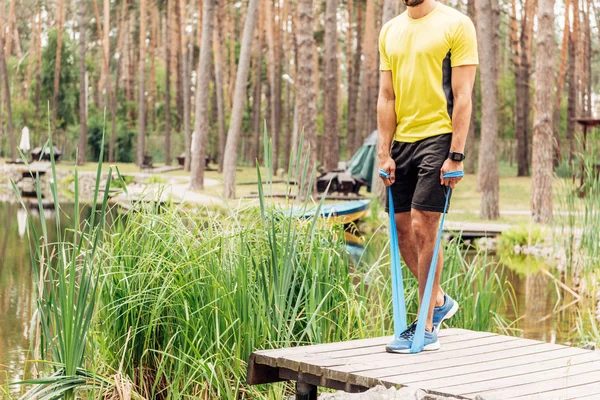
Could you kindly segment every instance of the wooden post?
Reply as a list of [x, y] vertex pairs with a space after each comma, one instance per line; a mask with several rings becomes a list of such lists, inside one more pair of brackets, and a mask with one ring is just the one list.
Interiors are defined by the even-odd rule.
[[300, 381], [296, 381], [296, 400], [317, 400], [317, 387], [313, 385]]
[[587, 140], [587, 132], [588, 126], [587, 124], [583, 124], [583, 148], [581, 160], [581, 172], [580, 183], [580, 187], [583, 187], [584, 183], [585, 169], [585, 155], [587, 148], [586, 144]]

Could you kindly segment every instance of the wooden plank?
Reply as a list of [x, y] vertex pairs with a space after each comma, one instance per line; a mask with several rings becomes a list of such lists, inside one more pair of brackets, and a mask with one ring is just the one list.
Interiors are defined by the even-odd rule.
[[[476, 393], [486, 399], [494, 399], [505, 400], [511, 398], [538, 395], [550, 393], [563, 389], [583, 385], [595, 384], [599, 382], [600, 374], [600, 363], [595, 363], [594, 367], [590, 371], [590, 367], [585, 368], [581, 365], [577, 366], [573, 366], [571, 370], [566, 369], [566, 371], [562, 370], [562, 376], [549, 379], [543, 379], [550, 374], [546, 372], [531, 375], [536, 375], [534, 380], [527, 384], [523, 384], [516, 386], [505, 387], [488, 391], [484, 390], [469, 394], [460, 389], [461, 395], [473, 397]], [[582, 369], [588, 372], [576, 373], [572, 371], [581, 371]], [[546, 399], [548, 397], [542, 396], [538, 398]]]
[[452, 376], [458, 371], [465, 369], [474, 369], [481, 368], [481, 354], [485, 354], [490, 360], [498, 360], [507, 362], [516, 356], [526, 353], [539, 353], [544, 351], [542, 344], [528, 345], [517, 342], [501, 342], [486, 346], [485, 349], [475, 349], [476, 351], [469, 353], [456, 351], [446, 357], [420, 364], [404, 364], [393, 367], [356, 371], [354, 373], [366, 376], [375, 376], [395, 382], [400, 381], [407, 384], [413, 381], [422, 380], [421, 377], [433, 373], [440, 374], [439, 378], [443, 379], [445, 374]]
[[[365, 347], [358, 349], [353, 349], [334, 351], [321, 352], [317, 353], [319, 356], [323, 356], [331, 358], [346, 358], [378, 353], [385, 351], [385, 346], [378, 345], [378, 346]], [[464, 334], [447, 337], [440, 339], [443, 343], [443, 346], [447, 348], [449, 346], [452, 348], [458, 346], [457, 343], [490, 337], [500, 336], [485, 332], [469, 332]], [[305, 353], [305, 355], [310, 356], [315, 355], [315, 353]]]
[[[403, 357], [418, 357], [419, 361], [423, 357], [431, 357], [432, 352], [425, 352], [418, 355], [410, 355], [390, 354], [385, 351], [385, 346], [374, 346], [368, 348], [368, 352], [358, 349], [313, 354], [309, 353], [293, 355], [278, 358], [277, 365], [290, 368], [289, 364], [294, 363], [309, 364], [313, 366], [329, 366], [360, 362], [370, 360], [382, 360], [393, 358], [401, 362]], [[483, 335], [478, 332], [471, 332], [471, 334], [456, 336], [446, 339], [451, 342], [445, 344], [445, 348], [449, 349], [464, 348], [471, 346], [476, 346], [480, 344], [482, 340], [490, 340], [494, 341], [503, 340], [511, 340], [511, 338], [505, 338], [494, 334]]]
[[[486, 349], [482, 351], [496, 351], [503, 350], [517, 346], [511, 343], [516, 342], [516, 338], [495, 335], [490, 337], [481, 339], [476, 342], [472, 341], [469, 343], [463, 342], [462, 345], [453, 349], [450, 344], [443, 346], [441, 350], [434, 352], [424, 352], [417, 355], [391, 354], [387, 353], [382, 356], [374, 357], [363, 359], [355, 359], [347, 365], [342, 365], [330, 368], [327, 372], [333, 379], [341, 379], [342, 374], [353, 373], [369, 376], [395, 375], [395, 368], [403, 369], [406, 365], [410, 365], [412, 370], [417, 371], [424, 371], [430, 369], [433, 363], [448, 359], [456, 361], [470, 355], [482, 353], [481, 345], [485, 343]], [[401, 374], [404, 370], [400, 370], [397, 374]], [[483, 339], [487, 340], [482, 343]]]
[[[491, 369], [476, 373], [470, 373], [457, 375], [444, 379], [438, 379], [433, 376], [428, 380], [416, 381], [411, 383], [412, 386], [435, 389], [455, 391], [459, 390], [465, 394], [478, 393], [482, 390], [488, 390], [520, 384], [520, 382], [528, 383], [536, 380], [563, 376], [569, 367], [581, 367], [589, 369], [594, 367], [589, 363], [598, 363], [600, 369], [600, 357], [592, 352], [585, 354], [571, 355], [563, 358], [544, 361], [536, 361], [536, 356], [529, 356], [525, 365], [513, 365], [509, 367], [498, 369]], [[484, 368], [488, 368], [489, 364], [481, 364]]]
[[[446, 343], [443, 351], [428, 352], [424, 352], [417, 354], [393, 354], [387, 353], [383, 347], [375, 353], [337, 358], [325, 357], [321, 354], [315, 355], [301, 355], [282, 358], [278, 359], [278, 366], [302, 371], [317, 375], [322, 375], [325, 371], [335, 366], [345, 365], [366, 362], [376, 362], [393, 360], [393, 365], [425, 363], [433, 360], [442, 358], [455, 357], [459, 354], [470, 351], [469, 349], [493, 343], [514, 341], [516, 338], [507, 337], [496, 335], [474, 338], [470, 340]], [[451, 353], [456, 350], [459, 353]], [[359, 381], [358, 384], [363, 385]]]
[[[316, 353], [350, 349], [385, 344], [392, 340], [393, 336], [381, 336], [383, 337], [359, 339], [341, 342], [328, 343], [305, 345], [280, 349], [272, 349], [258, 350], [253, 353], [263, 355], [268, 355], [274, 357], [280, 357], [289, 354], [294, 354], [306, 352]], [[445, 329], [440, 332], [440, 338], [450, 336], [467, 334], [472, 331], [456, 328], [452, 328], [448, 329]]]
[[[437, 359], [431, 359], [418, 364], [414, 364], [405, 362], [404, 366], [397, 366], [397, 368], [403, 368], [406, 372], [406, 366], [412, 367], [412, 370], [420, 372], [428, 371], [427, 369], [440, 364], [440, 362], [444, 363], [449, 362], [454, 363], [464, 357], [471, 357], [475, 356], [479, 357], [483, 353], [498, 351], [515, 348], [512, 346], [524, 346], [524, 344], [516, 341], [504, 342], [496, 343], [464, 349], [457, 349], [451, 352], [440, 352]], [[403, 384], [406, 378], [406, 374], [397, 374], [390, 377], [384, 368], [379, 370], [365, 371], [349, 374], [347, 381], [361, 383], [366, 378], [375, 378], [387, 385], [392, 385]]]
[[[473, 374], [477, 375], [486, 371], [497, 371], [498, 374], [502, 374], [504, 369], [511, 370], [523, 366], [530, 368], [538, 363], [553, 362], [557, 362], [566, 357], [572, 357], [573, 355], [570, 348], [561, 348], [557, 346], [540, 343], [535, 345], [522, 348], [518, 348], [487, 354], [487, 361], [483, 364], [479, 356], [463, 357], [458, 360], [446, 360], [432, 364], [430, 369], [425, 369], [421, 372], [415, 372], [407, 368], [404, 382], [408, 385], [417, 386], [423, 381], [429, 381], [435, 378], [435, 386], [440, 387], [451, 385], [458, 375]], [[474, 375], [469, 376], [474, 380]], [[396, 372], [399, 374], [403, 372]]]
[[[260, 350], [253, 353], [256, 359], [255, 362], [275, 367], [279, 358], [306, 353], [317, 354], [342, 350], [366, 348], [377, 347], [382, 348], [394, 338], [391, 336], [386, 336], [377, 338], [361, 339], [344, 342], [340, 342], [311, 345], [280, 349]], [[453, 328], [444, 330], [440, 332], [440, 338], [455, 336], [469, 335], [471, 331]], [[486, 333], [488, 336], [493, 334]]]
[[279, 377], [279, 373], [278, 369], [264, 364], [259, 364], [255, 362], [255, 357], [252, 353], [248, 361], [247, 376], [247, 383], [251, 385], [277, 382], [284, 380]]
[[[582, 399], [589, 400], [594, 399], [598, 400], [600, 392], [600, 382], [587, 385], [582, 385], [565, 389], [558, 390], [553, 393], [558, 396], [562, 399], [569, 400], [584, 400]], [[519, 400], [525, 399], [524, 397]], [[529, 398], [533, 400], [533, 397]]]

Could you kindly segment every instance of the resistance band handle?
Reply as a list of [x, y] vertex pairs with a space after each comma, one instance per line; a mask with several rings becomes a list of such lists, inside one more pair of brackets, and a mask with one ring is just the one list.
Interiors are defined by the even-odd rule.
[[388, 179], [392, 176], [391, 175], [385, 171], [381, 169], [379, 169], [379, 172], [378, 170], [380, 176]]
[[464, 177], [464, 172], [462, 171], [452, 171], [444, 174], [443, 173], [443, 178], [446, 179], [451, 178], [455, 178]]
[[[464, 177], [464, 172], [462, 171], [452, 171], [444, 174], [443, 177], [444, 179], [453, 178]], [[386, 178], [390, 179], [391, 175], [385, 171], [381, 169], [379, 169], [379, 175], [385, 178]]]

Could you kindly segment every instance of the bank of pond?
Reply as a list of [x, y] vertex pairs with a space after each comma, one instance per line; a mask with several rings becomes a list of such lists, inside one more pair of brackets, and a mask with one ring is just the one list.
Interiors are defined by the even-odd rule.
[[[261, 199], [260, 204], [233, 209], [191, 209], [175, 204], [162, 204], [160, 208], [139, 204], [124, 215], [108, 212], [100, 198], [95, 212], [81, 204], [62, 205], [58, 210], [31, 207], [27, 213], [18, 202], [0, 203], [0, 221], [4, 221], [0, 241], [0, 359], [5, 395], [63, 393], [88, 397], [109, 396], [125, 392], [133, 398], [282, 398], [290, 389], [283, 384], [257, 388], [245, 385], [246, 360], [253, 350], [390, 335], [392, 318], [387, 227], [376, 204], [355, 227], [364, 238], [362, 252], [352, 254], [347, 248], [344, 226], [323, 219], [301, 218]], [[466, 244], [456, 239], [445, 243], [443, 286], [462, 306], [449, 326], [494, 332], [577, 346], [600, 341], [596, 316], [597, 274], [582, 231], [567, 250], [563, 238], [529, 227], [518, 227], [501, 237], [492, 252], [488, 242]], [[408, 311], [412, 319], [417, 312], [416, 280], [403, 268]], [[50, 376], [54, 379], [9, 386], [9, 382]]]

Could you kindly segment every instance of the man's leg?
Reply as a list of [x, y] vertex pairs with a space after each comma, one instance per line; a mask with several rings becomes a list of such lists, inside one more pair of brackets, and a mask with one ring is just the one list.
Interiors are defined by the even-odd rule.
[[[424, 211], [412, 209], [411, 213], [412, 221], [411, 225], [416, 242], [416, 246], [418, 250], [418, 272], [417, 276], [419, 285], [419, 304], [422, 304], [423, 296], [431, 264], [439, 226], [439, 222], [441, 214], [437, 212]], [[444, 304], [444, 295], [440, 287], [440, 282], [443, 266], [443, 258], [442, 249], [440, 249], [433, 289], [432, 294], [432, 300], [430, 302], [426, 324], [426, 330], [431, 332], [433, 329], [433, 324], [432, 320], [434, 307]]]
[[[424, 288], [419, 277], [420, 265], [420, 251], [418, 244], [417, 238], [413, 229], [413, 221], [412, 214], [416, 212], [416, 209], [408, 212], [396, 213], [395, 218], [399, 245], [401, 256], [411, 273], [418, 279], [420, 288], [419, 299], [421, 299]], [[440, 287], [438, 278], [435, 284], [433, 293], [437, 293], [432, 302], [436, 307], [444, 305], [444, 293]], [[433, 245], [431, 245], [431, 250], [428, 257], [431, 262]], [[428, 264], [427, 271], [429, 266]]]

